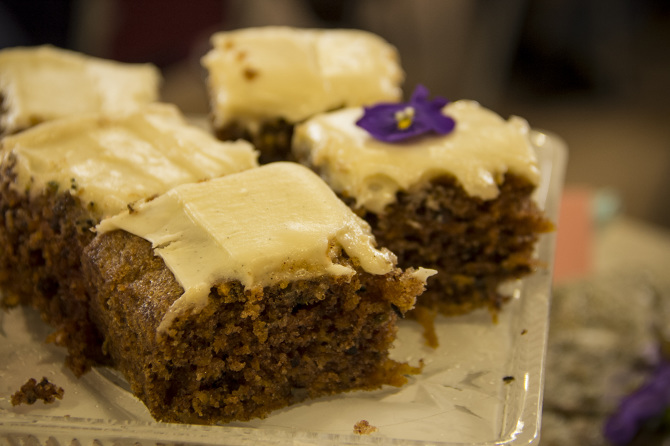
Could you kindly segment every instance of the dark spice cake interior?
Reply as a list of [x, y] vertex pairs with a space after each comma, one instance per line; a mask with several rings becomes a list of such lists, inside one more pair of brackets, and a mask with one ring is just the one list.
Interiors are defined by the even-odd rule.
[[[427, 89], [417, 87], [410, 103], [384, 104], [374, 107], [345, 109], [313, 117], [295, 128], [292, 150], [297, 160], [313, 169], [330, 184], [349, 206], [369, 223], [378, 242], [397, 254], [400, 268], [419, 264], [438, 271], [429, 283], [427, 291], [418, 299], [414, 314], [428, 329], [426, 334], [430, 345], [438, 344], [431, 326], [436, 314], [459, 315], [480, 308], [488, 308], [495, 314], [509, 298], [501, 294], [500, 285], [528, 274], [538, 266], [534, 257], [535, 244], [540, 234], [550, 231], [553, 227], [533, 200], [532, 194], [540, 182], [540, 172], [528, 122], [518, 117], [503, 118], [473, 101], [463, 100], [452, 102], [439, 98], [430, 102]], [[424, 121], [416, 128], [426, 133], [415, 135], [410, 131], [407, 139], [387, 140], [388, 132], [403, 132], [401, 124], [411, 127], [421, 116]], [[428, 122], [445, 122], [444, 132], [433, 131]]]
[[384, 384], [399, 385], [405, 382], [405, 374], [419, 372], [415, 368], [390, 360], [387, 351], [395, 336], [395, 319], [407, 310], [423, 287], [423, 282], [397, 269], [386, 275], [376, 276], [361, 271], [343, 252], [336, 261], [356, 268], [357, 273], [350, 279], [327, 276], [317, 279], [301, 280], [245, 291], [239, 282], [219, 282], [212, 286], [206, 307], [200, 313], [178, 316], [164, 335], [157, 335], [157, 329], [167, 309], [184, 292], [161, 258], [155, 255], [150, 242], [118, 229], [101, 235], [86, 248], [84, 268], [94, 294], [91, 314], [105, 336], [105, 348], [131, 384], [133, 392], [145, 403], [154, 417], [162, 421], [206, 424], [264, 416], [270, 411], [306, 399], [354, 389], [374, 389]]
[[64, 389], [52, 383], [45, 377], [43, 377], [39, 384], [35, 378], [30, 378], [26, 383], [22, 385], [20, 389], [13, 394], [10, 400], [13, 407], [21, 404], [34, 404], [38, 400], [42, 400], [44, 404], [54, 403], [56, 399], [62, 400], [64, 393]]
[[536, 242], [540, 234], [552, 230], [553, 226], [545, 217], [531, 197], [534, 187], [527, 179], [511, 174], [506, 174], [498, 196], [491, 201], [468, 196], [452, 177], [443, 176], [421, 186], [397, 193], [397, 201], [389, 205], [383, 215], [367, 212], [364, 216], [371, 225], [378, 242], [397, 254], [400, 268], [420, 264], [437, 270], [438, 274], [431, 279], [426, 291], [418, 301], [418, 307], [448, 315], [463, 314], [484, 306], [495, 313], [508, 297], [499, 293], [499, 286], [506, 281], [520, 278], [530, 273], [538, 266], [533, 256]]
[[88, 303], [84, 284], [81, 277], [80, 258], [83, 249], [95, 236], [90, 229], [98, 222], [92, 213], [94, 203], [83, 203], [67, 190], [61, 190], [57, 184], [51, 184], [39, 195], [31, 196], [30, 191], [19, 193], [14, 186], [16, 175], [13, 170], [14, 163], [11, 159], [3, 165], [0, 174], [0, 260], [0, 286], [4, 292], [3, 306], [26, 305], [39, 309], [44, 320], [56, 328], [50, 339], [57, 344], [68, 347], [67, 365], [79, 376], [93, 363], [104, 359], [99, 348], [99, 337], [88, 316]]
[[254, 132], [237, 122], [233, 122], [219, 128], [214, 129], [215, 136], [223, 141], [231, 141], [241, 139], [251, 142], [259, 152], [259, 164], [266, 164], [271, 162], [291, 160], [291, 152], [291, 142], [294, 126], [283, 119], [275, 119], [277, 120], [268, 121], [261, 123], [258, 131]]
[[[101, 339], [88, 314], [88, 298], [81, 272], [81, 256], [83, 249], [94, 237], [93, 227], [107, 214], [118, 212], [144, 194], [159, 193], [170, 187], [175, 178], [185, 181], [195, 181], [215, 174], [219, 175], [256, 166], [255, 153], [249, 143], [223, 143], [208, 135], [185, 124], [175, 107], [155, 104], [134, 113], [115, 118], [91, 114], [54, 120], [2, 139], [0, 150], [0, 285], [2, 289], [2, 307], [25, 305], [38, 309], [44, 320], [56, 328], [48, 340], [69, 349], [66, 363], [78, 377], [92, 365], [106, 360], [100, 349]], [[200, 156], [199, 150], [210, 150], [209, 164], [204, 172], [185, 165], [178, 153], [188, 147], [190, 156]], [[166, 183], [148, 167], [137, 168], [135, 157], [143, 158], [147, 164], [161, 167]], [[122, 148], [105, 142], [123, 137]], [[119, 172], [127, 176], [120, 187], [115, 182]], [[155, 150], [155, 144], [161, 144], [161, 150]], [[193, 140], [200, 144], [193, 150]]]

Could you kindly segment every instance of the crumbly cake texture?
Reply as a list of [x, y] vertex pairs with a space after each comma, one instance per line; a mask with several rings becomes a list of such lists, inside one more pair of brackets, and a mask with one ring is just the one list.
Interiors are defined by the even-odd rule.
[[369, 222], [379, 243], [397, 254], [400, 267], [420, 265], [439, 271], [429, 282], [428, 290], [419, 298], [413, 315], [426, 326], [429, 344], [438, 344], [431, 326], [435, 314], [460, 315], [484, 307], [496, 313], [508, 297], [500, 293], [500, 285], [523, 276], [535, 270], [534, 250], [539, 234], [552, 230], [553, 226], [545, 217], [532, 198], [539, 176], [534, 152], [528, 138], [528, 124], [520, 118], [505, 120], [472, 101], [457, 101], [446, 106], [443, 112], [456, 120], [456, 130], [445, 136], [426, 135], [408, 142], [389, 144], [375, 140], [355, 123], [363, 111], [353, 108], [316, 116], [296, 128], [293, 151], [298, 161], [317, 171], [352, 208]]
[[506, 174], [496, 199], [484, 200], [469, 196], [453, 177], [440, 177], [427, 184], [398, 193], [396, 202], [390, 205], [384, 214], [364, 213], [364, 218], [370, 222], [378, 242], [397, 253], [401, 267], [418, 264], [437, 270], [438, 274], [432, 278], [428, 288], [419, 300], [414, 316], [429, 323], [436, 312], [445, 315], [460, 315], [482, 307], [487, 308], [495, 314], [509, 298], [500, 292], [500, 285], [531, 273], [539, 266], [534, 256], [535, 245], [540, 234], [551, 231], [554, 227], [545, 217], [531, 197], [535, 186], [520, 176]]
[[261, 153], [261, 163], [290, 159], [290, 143], [294, 125], [317, 113], [347, 106], [365, 105], [380, 101], [396, 101], [403, 95], [400, 86], [404, 78], [396, 49], [380, 37], [365, 31], [339, 29], [329, 30], [303, 29], [284, 27], [262, 27], [215, 33], [211, 38], [212, 48], [201, 61], [208, 73], [207, 83], [210, 96], [212, 121], [216, 134], [223, 139], [244, 138], [253, 142]]
[[291, 142], [294, 128], [294, 124], [288, 122], [282, 118], [264, 120], [259, 126], [257, 130], [247, 127], [243, 123], [235, 121], [220, 127], [214, 128], [214, 135], [223, 141], [229, 141], [243, 139], [251, 142], [260, 153], [259, 162], [262, 164], [281, 161], [292, 161], [293, 159], [291, 152]]
[[294, 281], [247, 291], [238, 281], [212, 283], [207, 305], [196, 314], [187, 313], [174, 320], [166, 336], [157, 336], [158, 327], [169, 308], [184, 291], [161, 259], [154, 254], [150, 242], [123, 231], [112, 231], [97, 237], [86, 249], [84, 266], [93, 294], [91, 312], [105, 338], [104, 344], [116, 367], [124, 373], [135, 395], [144, 402], [153, 416], [160, 421], [207, 424], [263, 417], [271, 411], [303, 400], [356, 389], [374, 389], [386, 385], [398, 386], [405, 383], [407, 374], [419, 373], [419, 369], [389, 359], [388, 350], [395, 337], [397, 317], [423, 288], [423, 282], [397, 269], [381, 277], [360, 271], [353, 260], [342, 254], [338, 260], [358, 270], [352, 278], [325, 276], [318, 279]]
[[373, 426], [366, 420], [361, 420], [354, 424], [353, 431], [355, 434], [362, 435], [369, 435], [378, 431], [377, 427]]
[[30, 378], [20, 389], [11, 396], [11, 402], [12, 406], [23, 404], [33, 405], [38, 400], [42, 400], [45, 404], [55, 402], [55, 399], [62, 400], [64, 393], [64, 389], [52, 383], [45, 377], [38, 383], [36, 379]]
[[0, 50], [0, 135], [12, 134], [42, 122], [76, 114], [96, 112], [112, 113], [125, 112], [158, 100], [161, 76], [157, 68], [149, 64], [126, 64], [92, 57], [72, 51], [45, 45], [34, 47], [17, 47]]
[[89, 321], [87, 295], [81, 277], [80, 259], [83, 249], [93, 238], [95, 234], [91, 230], [97, 222], [95, 214], [75, 196], [53, 184], [35, 197], [15, 189], [14, 157], [7, 157], [0, 168], [0, 245], [3, 249], [0, 253], [0, 285], [3, 291], [2, 307], [25, 305], [39, 309], [44, 320], [57, 328], [48, 340], [69, 349], [65, 364], [79, 376], [95, 362], [105, 362], [99, 347], [101, 341], [95, 328]]
[[396, 268], [394, 255], [386, 249], [376, 249], [368, 224], [353, 213], [315, 173], [300, 165], [284, 161], [205, 182], [182, 185], [131, 210], [103, 220], [97, 227], [98, 237], [85, 249], [83, 265], [92, 298], [91, 314], [104, 337], [103, 345], [131, 384], [133, 390], [159, 421], [212, 423], [261, 417], [273, 410], [301, 400], [356, 389], [375, 389], [385, 384], [400, 385], [414, 368], [391, 360], [388, 353], [395, 336], [397, 318], [411, 309], [433, 271]]
[[[38, 309], [46, 321], [56, 328], [48, 340], [68, 348], [66, 363], [78, 376], [96, 362], [105, 362], [98, 333], [88, 316], [88, 297], [81, 274], [81, 256], [83, 249], [94, 237], [93, 227], [105, 216], [118, 212], [136, 199], [160, 193], [181, 181], [193, 181], [256, 166], [255, 154], [248, 143], [224, 143], [191, 128], [180, 120], [174, 108], [151, 110], [116, 118], [91, 116], [64, 118], [3, 138], [0, 168], [0, 260], [0, 286], [3, 291], [2, 306], [27, 305]], [[177, 153], [184, 150], [190, 158], [202, 157], [205, 145], [211, 149], [210, 168], [217, 166], [218, 171], [196, 170], [189, 175], [187, 165]], [[137, 169], [135, 161], [138, 156], [151, 165]], [[188, 141], [203, 143], [201, 149], [191, 150]], [[148, 134], [159, 146], [153, 146], [142, 138]]]

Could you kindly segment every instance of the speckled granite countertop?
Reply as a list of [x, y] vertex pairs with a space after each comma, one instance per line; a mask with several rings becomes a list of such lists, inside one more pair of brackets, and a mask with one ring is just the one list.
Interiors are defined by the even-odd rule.
[[[622, 398], [640, 385], [648, 375], [657, 357], [659, 331], [670, 336], [670, 232], [621, 216], [596, 229], [594, 248], [593, 271], [586, 277], [555, 286], [552, 303], [547, 359], [541, 446], [566, 445], [609, 445], [603, 435], [603, 427], [606, 420], [616, 409]], [[656, 438], [639, 444], [670, 445], [670, 438]]]

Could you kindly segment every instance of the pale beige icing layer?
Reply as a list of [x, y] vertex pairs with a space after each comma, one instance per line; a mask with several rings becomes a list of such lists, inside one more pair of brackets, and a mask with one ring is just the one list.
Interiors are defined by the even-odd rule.
[[283, 118], [291, 123], [299, 122], [316, 113], [344, 106], [366, 105], [374, 102], [399, 100], [402, 94], [400, 85], [404, 77], [395, 48], [376, 35], [359, 30], [322, 30], [281, 27], [264, 27], [217, 33], [211, 37], [213, 48], [202, 60], [209, 73], [208, 82], [211, 97], [214, 125], [219, 127], [233, 120], [240, 121], [250, 126], [269, 119]]
[[[102, 221], [97, 229], [99, 233], [122, 229], [151, 241], [157, 254], [161, 256], [185, 292], [172, 306], [161, 325], [161, 330], [168, 326], [175, 316], [187, 309], [198, 309], [206, 305], [211, 286], [218, 281], [238, 281], [248, 288], [265, 286], [326, 275], [350, 276], [356, 273], [351, 267], [333, 262], [334, 249], [341, 247], [348, 256], [357, 260], [363, 270], [376, 275], [389, 273], [395, 265], [395, 256], [387, 250], [375, 248], [369, 225], [350, 210], [315, 173], [295, 163], [275, 163], [240, 173], [205, 182], [180, 186], [153, 200], [137, 204], [132, 212], [127, 211]], [[423, 281], [435, 271], [421, 269], [415, 273]]]
[[20, 190], [30, 189], [33, 194], [41, 193], [48, 185], [58, 185], [60, 190], [68, 189], [85, 204], [94, 203], [93, 209], [100, 217], [116, 214], [132, 202], [164, 192], [177, 185], [229, 174], [257, 166], [257, 153], [249, 143], [243, 141], [223, 143], [204, 131], [188, 124], [173, 105], [155, 103], [133, 113], [112, 117], [95, 114], [80, 115], [47, 122], [2, 140], [3, 158], [15, 157], [16, 187]]
[[445, 174], [453, 175], [469, 195], [488, 200], [496, 197], [504, 174], [508, 172], [518, 174], [537, 184], [540, 175], [534, 151], [529, 139], [529, 127], [526, 121], [517, 117], [506, 120], [475, 102], [462, 100], [447, 104], [442, 112], [456, 119], [455, 131], [447, 135], [427, 135], [407, 142], [392, 144], [377, 141], [355, 123], [364, 111], [358, 107], [315, 116], [295, 129], [293, 145], [297, 154], [319, 169], [325, 179], [337, 192], [356, 199], [357, 205], [381, 214], [386, 206], [395, 201], [397, 192]]
[[0, 128], [8, 134], [31, 126], [37, 123], [77, 113], [96, 112], [114, 113], [129, 110], [157, 100], [160, 80], [160, 74], [154, 66], [147, 64], [124, 64], [86, 56], [82, 54], [50, 46], [10, 48], [0, 51], [0, 92], [3, 96], [5, 112], [0, 117]]

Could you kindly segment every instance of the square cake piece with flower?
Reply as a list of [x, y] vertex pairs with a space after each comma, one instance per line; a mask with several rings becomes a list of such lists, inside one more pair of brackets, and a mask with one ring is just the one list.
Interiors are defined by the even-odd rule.
[[87, 56], [76, 52], [45, 45], [46, 46], [9, 48], [0, 51], [0, 135], [12, 134], [42, 122], [75, 114], [95, 112], [109, 113], [126, 112], [158, 100], [161, 75], [157, 68], [149, 64], [126, 64]]
[[539, 234], [551, 230], [552, 226], [532, 199], [532, 194], [539, 180], [539, 172], [527, 122], [517, 116], [507, 120], [471, 101], [450, 102], [441, 98], [430, 100], [426, 88], [419, 86], [408, 103], [385, 103], [365, 108], [356, 107], [319, 115], [296, 127], [293, 150], [297, 159], [317, 171], [350, 206], [370, 223], [378, 242], [398, 254], [400, 266], [422, 265], [436, 269], [438, 273], [418, 302], [416, 316], [422, 319], [430, 318], [438, 312], [447, 315], [462, 314], [484, 306], [496, 313], [507, 298], [499, 290], [501, 283], [524, 276], [534, 270], [534, 246]]
[[201, 61], [207, 70], [213, 128], [222, 140], [244, 138], [252, 142], [261, 153], [261, 163], [286, 159], [290, 152], [290, 142], [294, 125], [318, 113], [348, 106], [366, 105], [382, 101], [398, 101], [402, 94], [400, 86], [404, 77], [396, 49], [381, 38], [368, 32], [357, 30], [324, 30], [281, 27], [262, 27], [216, 33], [211, 38], [213, 48]]
[[50, 121], [2, 139], [0, 165], [0, 280], [4, 306], [23, 304], [39, 308], [45, 319], [56, 327], [54, 341], [69, 348], [68, 364], [78, 374], [101, 355], [94, 328], [88, 321], [87, 296], [81, 274], [81, 253], [94, 236], [91, 229], [103, 218], [129, 208], [137, 200], [159, 194], [176, 185], [220, 176], [257, 166], [255, 149], [246, 141], [223, 143], [199, 128], [188, 125], [175, 106], [155, 103], [133, 112], [113, 116], [97, 114], [78, 115]]
[[179, 186], [156, 198], [138, 203], [130, 209], [104, 220], [96, 227], [98, 235], [85, 251], [83, 266], [92, 300], [90, 309], [116, 367], [125, 375], [135, 395], [144, 402], [156, 420], [207, 424], [261, 417], [273, 410], [304, 399], [345, 391], [403, 384], [412, 367], [389, 359], [388, 350], [395, 337], [397, 316], [411, 309], [433, 270], [397, 268], [394, 253], [376, 247], [368, 224], [352, 212], [314, 172], [296, 163], [274, 163], [209, 181]]

